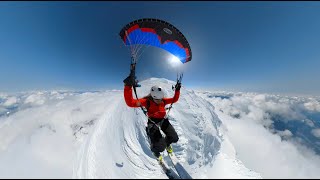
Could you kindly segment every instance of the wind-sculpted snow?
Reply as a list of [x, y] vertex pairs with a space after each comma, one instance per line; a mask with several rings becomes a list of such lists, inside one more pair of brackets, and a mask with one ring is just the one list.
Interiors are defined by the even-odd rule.
[[[2, 94], [0, 104], [3, 112], [0, 118], [0, 178], [149, 178], [167, 178], [162, 172], [150, 150], [146, 135], [145, 128], [147, 120], [141, 110], [127, 107], [124, 101], [122, 89], [102, 92], [32, 92], [13, 95]], [[236, 151], [228, 138], [224, 136], [225, 130], [221, 121], [214, 112], [215, 108], [207, 101], [199, 96], [194, 92], [183, 87], [178, 103], [174, 104], [169, 117], [179, 136], [179, 142], [172, 145], [179, 160], [188, 172], [195, 178], [260, 178], [259, 174], [247, 169], [241, 161], [236, 158]], [[152, 85], [157, 84], [166, 89], [166, 96], [172, 97], [174, 92], [171, 88], [174, 82], [163, 79], [152, 78], [141, 83], [142, 87], [138, 88], [138, 93], [141, 97], [148, 94]]]

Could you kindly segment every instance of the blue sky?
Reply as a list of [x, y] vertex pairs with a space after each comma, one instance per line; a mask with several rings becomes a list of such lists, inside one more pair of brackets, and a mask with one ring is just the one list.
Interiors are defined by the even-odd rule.
[[[0, 91], [6, 92], [32, 90], [69, 89], [86, 90], [109, 89], [114, 88], [121, 89], [123, 85], [122, 81], [129, 73], [130, 58], [128, 49], [124, 46], [118, 35], [122, 27], [131, 21], [141, 18], [158, 18], [169, 22], [175, 26], [185, 35], [189, 42], [193, 53], [192, 61], [183, 65], [184, 76], [183, 84], [190, 88], [204, 88], [231, 89], [245, 91], [280, 92], [284, 93], [315, 94], [319, 95], [320, 89], [320, 73], [318, 69], [320, 64], [320, 2], [314, 2], [159, 2], [118, 2], [0, 2]], [[174, 80], [176, 73], [175, 69], [169, 67], [164, 53], [156, 49], [150, 49], [146, 50], [139, 62], [137, 69], [140, 79], [151, 77], [162, 77]]]

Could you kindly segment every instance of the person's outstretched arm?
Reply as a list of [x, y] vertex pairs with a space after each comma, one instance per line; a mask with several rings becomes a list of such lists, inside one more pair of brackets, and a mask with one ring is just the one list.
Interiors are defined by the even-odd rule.
[[173, 97], [174, 98], [165, 98], [163, 99], [165, 103], [165, 105], [173, 103], [176, 103], [178, 100], [180, 95], [181, 83], [178, 83], [175, 88], [175, 93]]
[[163, 98], [163, 99], [165, 103], [165, 105], [173, 103], [176, 103], [178, 101], [180, 94], [180, 90], [176, 90], [174, 95], [173, 98]]
[[142, 106], [146, 106], [146, 99], [134, 99], [133, 97], [132, 90], [132, 86], [125, 85], [124, 88], [124, 96], [126, 104], [130, 107], [140, 107], [140, 102]]

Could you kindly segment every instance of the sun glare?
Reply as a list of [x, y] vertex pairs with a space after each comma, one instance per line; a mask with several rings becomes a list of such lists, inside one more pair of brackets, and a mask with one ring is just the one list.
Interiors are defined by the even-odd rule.
[[177, 66], [182, 65], [182, 63], [179, 58], [173, 55], [170, 55], [169, 60], [170, 65], [173, 67], [179, 67]]

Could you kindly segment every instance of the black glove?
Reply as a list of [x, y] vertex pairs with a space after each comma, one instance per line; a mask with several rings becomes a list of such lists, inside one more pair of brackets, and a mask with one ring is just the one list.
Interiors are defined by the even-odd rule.
[[175, 86], [175, 90], [178, 91], [180, 91], [181, 87], [181, 83], [177, 83]]
[[125, 79], [122, 81], [124, 82], [126, 86], [131, 86], [135, 85], [136, 81], [135, 83], [135, 78], [133, 74], [131, 72], [130, 75]]

